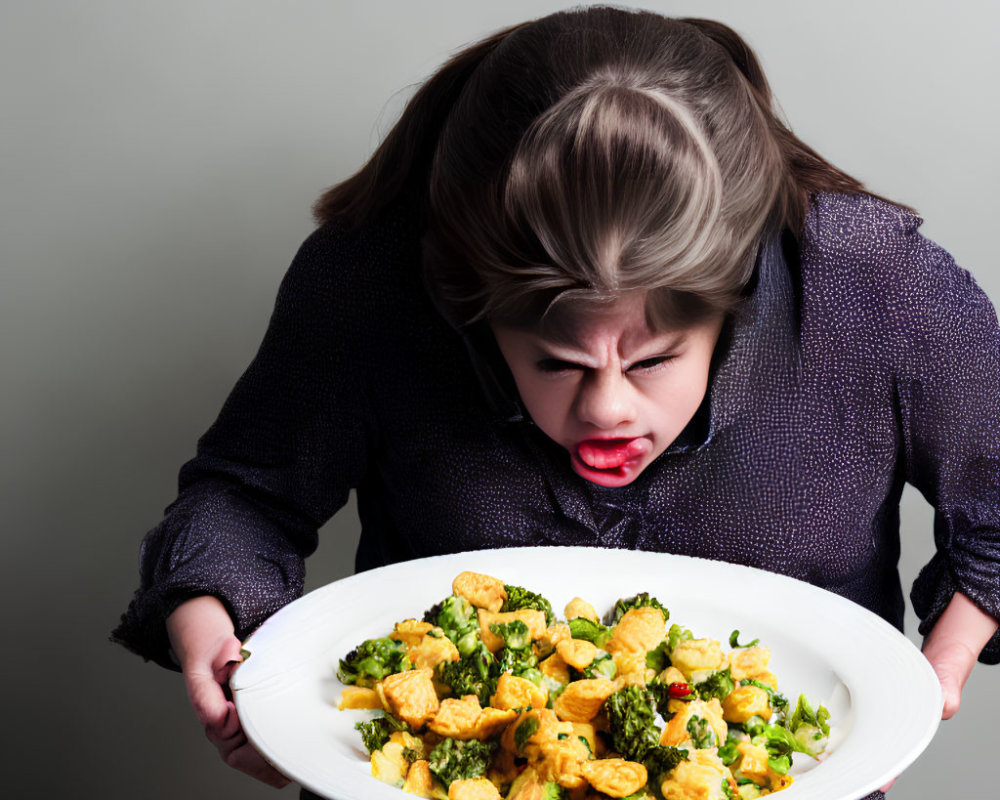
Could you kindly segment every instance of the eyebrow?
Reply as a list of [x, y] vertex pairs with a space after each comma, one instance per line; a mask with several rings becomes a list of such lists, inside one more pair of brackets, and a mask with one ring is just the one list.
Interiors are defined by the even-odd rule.
[[[564, 335], [558, 336], [543, 336], [539, 334], [533, 334], [533, 339], [536, 346], [544, 352], [546, 356], [560, 360], [583, 363], [584, 359], [580, 359], [580, 355], [587, 355], [581, 345], [568, 331], [563, 331]], [[652, 346], [641, 358], [627, 360], [627, 363], [632, 364], [672, 350], [682, 343], [687, 337], [687, 332], [682, 330], [656, 335]], [[568, 348], [572, 353], [559, 353], [558, 349], [563, 347]], [[646, 351], [644, 346], [640, 351]]]

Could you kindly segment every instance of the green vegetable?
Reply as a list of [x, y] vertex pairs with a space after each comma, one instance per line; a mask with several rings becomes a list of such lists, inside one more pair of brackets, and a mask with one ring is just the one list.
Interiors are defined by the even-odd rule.
[[740, 800], [738, 796], [733, 791], [731, 787], [727, 778], [723, 778], [722, 781], [721, 786], [723, 794], [727, 800]]
[[733, 630], [729, 638], [730, 647], [734, 649], [741, 648], [747, 648], [756, 645], [760, 640], [756, 638], [746, 644], [738, 644], [739, 629]]
[[366, 640], [339, 662], [338, 677], [344, 684], [353, 684], [370, 688], [378, 681], [391, 674], [411, 669], [412, 665], [406, 654], [406, 646], [401, 642], [387, 638]]
[[659, 744], [646, 751], [641, 763], [646, 767], [648, 775], [647, 786], [652, 787], [659, 797], [659, 788], [671, 771], [676, 768], [679, 763], [688, 759], [688, 750]]
[[728, 766], [736, 761], [739, 757], [738, 740], [729, 735], [724, 745], [718, 748], [717, 754], [726, 766]]
[[545, 615], [546, 625], [553, 625], [555, 618], [550, 602], [540, 595], [518, 586], [504, 585], [508, 596], [501, 608], [501, 612], [507, 612], [525, 609], [533, 609], [543, 611]]
[[829, 712], [822, 704], [817, 711], [813, 710], [805, 695], [800, 695], [796, 708], [788, 723], [788, 727], [804, 752], [811, 756], [816, 757], [825, 750], [830, 730], [828, 723]]
[[496, 743], [488, 743], [477, 739], [461, 740], [445, 738], [431, 750], [428, 759], [430, 772], [439, 779], [446, 789], [456, 780], [472, 779], [484, 776], [490, 764], [492, 754], [496, 747]]
[[611, 626], [618, 623], [627, 611], [635, 608], [646, 607], [652, 607], [658, 609], [662, 613], [665, 623], [669, 618], [669, 611], [654, 597], [649, 594], [644, 592], [636, 595], [630, 598], [619, 599], [612, 610], [606, 616], [604, 621], [606, 625]]
[[693, 690], [696, 695], [703, 700], [708, 700], [715, 696], [721, 701], [735, 689], [735, 683], [731, 677], [730, 668], [713, 673], [705, 680], [695, 685]]
[[718, 744], [716, 734], [714, 730], [709, 724], [707, 720], [696, 715], [692, 715], [687, 722], [686, 729], [696, 749], [703, 749], [713, 747]]
[[386, 715], [374, 718], [366, 722], [356, 722], [355, 727], [361, 734], [363, 743], [369, 754], [381, 749], [388, 741], [392, 732], [400, 730], [406, 730], [407, 726], [390, 715]]
[[461, 657], [458, 661], [443, 661], [436, 666], [436, 677], [438, 681], [450, 687], [454, 695], [459, 697], [469, 694], [475, 694], [483, 706], [488, 705], [490, 698], [496, 691], [496, 684], [500, 674], [499, 666], [490, 651], [481, 642], [474, 651]]
[[754, 716], [744, 724], [745, 731], [751, 736], [751, 742], [756, 745], [763, 745], [768, 752], [768, 764], [776, 772], [780, 774], [786, 774], [792, 763], [792, 752], [799, 752], [808, 753], [802, 746], [790, 730], [780, 725], [773, 725], [765, 722], [758, 716]]
[[676, 624], [672, 624], [668, 632], [668, 652], [672, 652], [676, 647], [680, 641], [691, 640], [694, 638], [692, 632]]
[[583, 675], [587, 678], [601, 678], [614, 679], [617, 672], [617, 668], [613, 658], [610, 654], [602, 652], [598, 654], [595, 658], [583, 671]]
[[602, 648], [609, 642], [612, 637], [613, 633], [611, 629], [599, 623], [581, 617], [572, 619], [568, 622], [570, 629], [572, 638], [590, 641], [598, 647]]
[[456, 595], [452, 595], [427, 611], [424, 616], [424, 620], [440, 627], [448, 638], [458, 646], [459, 640], [468, 634], [475, 633], [478, 638], [479, 625], [476, 610], [469, 601], [462, 597]]
[[539, 722], [536, 716], [531, 716], [526, 718], [515, 728], [513, 737], [515, 746], [517, 750], [522, 750], [525, 744], [537, 731], [539, 727]]
[[518, 677], [525, 677], [538, 684], [541, 674], [537, 669], [538, 660], [530, 648], [520, 649], [513, 649], [506, 647], [500, 650], [497, 657], [497, 665], [496, 674], [498, 678], [500, 674], [510, 673]]
[[653, 698], [646, 688], [638, 685], [632, 685], [619, 690], [610, 695], [603, 705], [608, 717], [613, 749], [628, 760], [641, 762], [647, 751], [658, 744], [660, 732], [654, 721]]
[[513, 650], [522, 650], [531, 646], [531, 639], [530, 632], [527, 625], [522, 620], [514, 620], [508, 623], [494, 623], [489, 626], [491, 632], [503, 639], [506, 647]]
[[654, 669], [657, 673], [661, 672], [671, 665], [671, 661], [669, 656], [670, 646], [669, 640], [665, 639], [658, 646], [652, 650], [647, 651], [646, 658], [646, 664], [647, 668]]

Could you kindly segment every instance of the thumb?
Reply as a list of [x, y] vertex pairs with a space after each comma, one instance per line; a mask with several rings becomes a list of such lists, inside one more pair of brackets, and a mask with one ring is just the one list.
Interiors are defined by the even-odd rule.
[[205, 726], [219, 731], [224, 727], [230, 712], [231, 703], [227, 700], [222, 685], [216, 681], [214, 675], [207, 671], [198, 670], [185, 673], [185, 682], [189, 699], [199, 721]]

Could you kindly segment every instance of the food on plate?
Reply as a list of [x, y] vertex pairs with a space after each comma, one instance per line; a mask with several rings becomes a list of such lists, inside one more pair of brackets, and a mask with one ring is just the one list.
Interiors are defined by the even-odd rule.
[[771, 650], [756, 640], [740, 645], [738, 630], [730, 635], [728, 651], [719, 641], [703, 638], [669, 620], [669, 610], [647, 592], [619, 600], [602, 620], [589, 602], [577, 596], [565, 606], [566, 620], [557, 620], [548, 600], [539, 594], [488, 575], [466, 571], [455, 577], [450, 595], [417, 619], [402, 620], [384, 637], [363, 642], [340, 661], [338, 676], [345, 685], [338, 708], [382, 710], [380, 715], [356, 725], [370, 758], [372, 776], [417, 796], [445, 800], [595, 800], [606, 798], [685, 800], [752, 800], [787, 788], [794, 780], [788, 773], [795, 752], [818, 758], [824, 752], [830, 731], [827, 710], [800, 696], [794, 708], [779, 691], [777, 678], [769, 668]]

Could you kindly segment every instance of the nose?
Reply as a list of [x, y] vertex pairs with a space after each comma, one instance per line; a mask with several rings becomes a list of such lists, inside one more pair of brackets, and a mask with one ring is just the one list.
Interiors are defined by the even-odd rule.
[[610, 430], [630, 424], [635, 421], [635, 408], [632, 388], [627, 378], [620, 369], [604, 368], [589, 373], [581, 383], [578, 392], [576, 402], [576, 413], [581, 421], [602, 430]]

